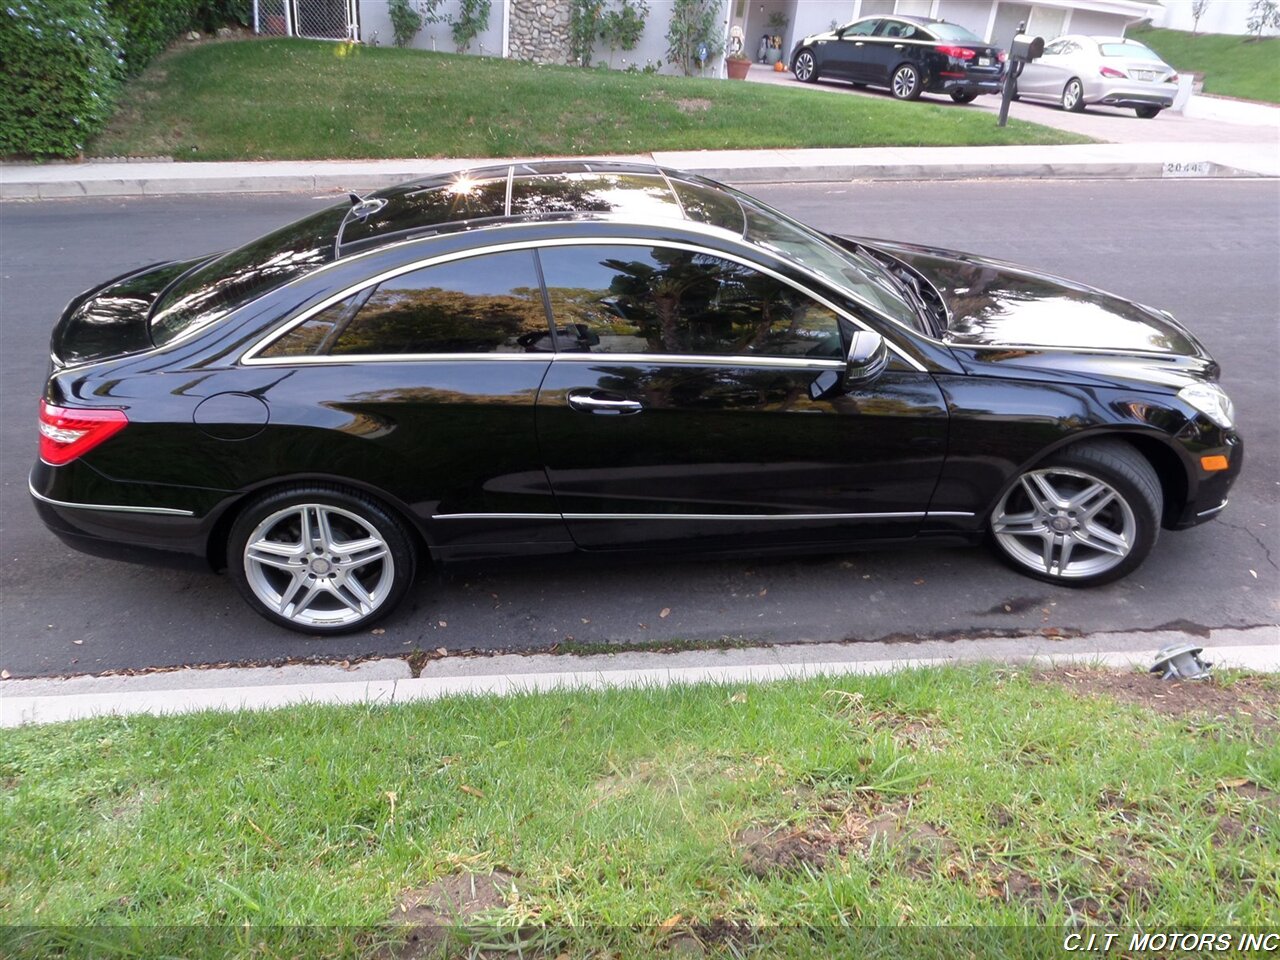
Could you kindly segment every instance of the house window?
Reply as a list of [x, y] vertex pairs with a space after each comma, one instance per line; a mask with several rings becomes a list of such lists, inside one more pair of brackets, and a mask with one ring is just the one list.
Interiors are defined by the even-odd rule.
[[1028, 20], [1027, 35], [1034, 37], [1041, 37], [1048, 41], [1062, 35], [1065, 31], [1067, 15], [1070, 11], [1061, 9], [1033, 6]]
[[932, 4], [932, 0], [897, 0], [896, 8], [894, 12], [900, 15], [917, 16], [927, 17], [931, 15]]

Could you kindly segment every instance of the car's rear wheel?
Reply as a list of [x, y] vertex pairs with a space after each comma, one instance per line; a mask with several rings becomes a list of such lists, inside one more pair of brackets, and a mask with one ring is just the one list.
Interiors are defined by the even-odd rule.
[[1147, 119], [1153, 119], [1160, 114], [1162, 108], [1157, 106], [1140, 106], [1134, 108], [1138, 118]]
[[812, 52], [808, 50], [803, 50], [796, 56], [793, 66], [793, 72], [797, 79], [803, 82], [815, 82], [818, 73], [816, 61]]
[[949, 95], [953, 101], [959, 104], [967, 104], [973, 102], [976, 98], [978, 94], [968, 91], [954, 91]]
[[901, 100], [917, 100], [923, 90], [918, 70], [912, 64], [902, 64], [894, 72], [891, 82], [891, 92], [894, 97]]
[[277, 624], [310, 634], [340, 634], [364, 628], [391, 612], [402, 599], [414, 577], [416, 558], [415, 542], [401, 520], [366, 495], [335, 485], [318, 484], [293, 487], [265, 495], [250, 503], [234, 522], [228, 541], [229, 572], [243, 596], [259, 614]]
[[1083, 112], [1085, 105], [1083, 88], [1081, 82], [1078, 78], [1073, 78], [1065, 85], [1061, 98], [1061, 105], [1064, 110], [1070, 112]]
[[1120, 441], [1094, 441], [1071, 446], [1018, 477], [997, 504], [990, 518], [990, 536], [1000, 556], [1020, 573], [1067, 586], [1092, 586], [1122, 578], [1140, 565], [1157, 541], [1163, 504], [1160, 483], [1150, 463], [1136, 449]]

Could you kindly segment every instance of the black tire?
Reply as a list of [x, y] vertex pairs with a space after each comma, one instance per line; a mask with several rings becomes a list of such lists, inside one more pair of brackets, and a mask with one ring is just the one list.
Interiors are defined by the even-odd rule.
[[1061, 98], [1061, 104], [1064, 111], [1078, 113], [1085, 110], [1083, 85], [1079, 79], [1073, 77], [1065, 84]]
[[971, 103], [977, 98], [977, 94], [969, 91], [954, 91], [950, 93], [951, 99], [958, 104], [966, 104]]
[[897, 100], [912, 101], [919, 99], [923, 89], [923, 80], [917, 67], [909, 63], [900, 64], [894, 71], [890, 83], [890, 92]]
[[[1047, 582], [1074, 587], [1090, 587], [1118, 580], [1128, 575], [1144, 561], [1158, 539], [1163, 508], [1162, 488], [1152, 464], [1132, 446], [1118, 439], [1081, 442], [1057, 452], [1015, 478], [994, 507], [988, 521], [988, 538], [997, 555], [1017, 572]], [[1071, 508], [1071, 498], [1061, 500], [1055, 515], [1039, 514], [1023, 483], [1038, 491], [1037, 476], [1050, 482], [1050, 489], [1083, 496], [1096, 486], [1102, 486], [1093, 499]], [[1103, 544], [1103, 551], [1088, 544]], [[1125, 545], [1123, 556], [1115, 555]], [[1034, 530], [1038, 521], [1042, 532]]]
[[[418, 554], [412, 534], [401, 519], [367, 494], [334, 484], [313, 483], [267, 493], [250, 502], [237, 517], [227, 540], [227, 569], [243, 598], [259, 615], [280, 626], [312, 635], [336, 635], [364, 629], [391, 613], [403, 599], [415, 576]], [[250, 543], [261, 545], [250, 553]]]
[[1157, 106], [1140, 106], [1134, 108], [1138, 118], [1147, 119], [1153, 119], [1161, 113], [1162, 108]]
[[805, 48], [798, 52], [791, 68], [797, 80], [809, 83], [815, 82], [818, 77], [818, 71], [816, 59], [811, 49]]

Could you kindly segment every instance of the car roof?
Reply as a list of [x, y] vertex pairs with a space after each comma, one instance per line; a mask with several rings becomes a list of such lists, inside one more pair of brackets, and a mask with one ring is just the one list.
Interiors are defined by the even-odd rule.
[[650, 164], [609, 161], [540, 161], [488, 166], [444, 173], [388, 188], [362, 198], [352, 195], [353, 203], [335, 238], [335, 252], [338, 257], [390, 243], [437, 233], [484, 229], [516, 223], [552, 220], [605, 220], [649, 224], [674, 221], [711, 226], [740, 239], [745, 229], [745, 215], [736, 201], [713, 181]]

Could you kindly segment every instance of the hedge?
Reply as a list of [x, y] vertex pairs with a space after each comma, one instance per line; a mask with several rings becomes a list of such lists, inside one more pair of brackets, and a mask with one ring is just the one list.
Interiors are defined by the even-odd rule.
[[0, 156], [69, 157], [77, 155], [112, 115], [122, 76], [138, 74], [174, 38], [195, 25], [209, 31], [230, 22], [247, 25], [251, 16], [251, 0], [27, 0], [10, 2], [0, 13]]
[[0, 155], [24, 154], [39, 157], [68, 157], [81, 152], [87, 139], [99, 130], [112, 114], [124, 63], [122, 47], [118, 41], [119, 29], [107, 15], [103, 0], [29, 0], [13, 3], [0, 10], [0, 78], [4, 90], [0, 98]]

